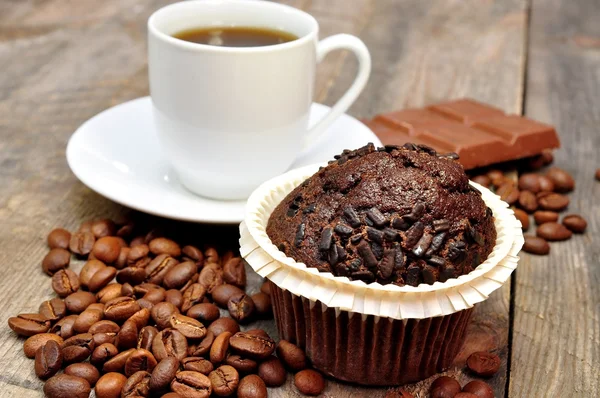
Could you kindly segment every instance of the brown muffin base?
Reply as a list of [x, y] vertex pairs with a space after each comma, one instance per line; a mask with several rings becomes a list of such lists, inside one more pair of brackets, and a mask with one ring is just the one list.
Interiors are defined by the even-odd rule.
[[310, 301], [279, 288], [270, 281], [273, 307], [280, 338], [294, 343], [303, 348], [315, 368], [336, 379], [368, 386], [395, 386], [422, 380], [449, 368], [464, 342], [466, 328], [473, 312], [472, 308], [449, 315], [419, 320], [411, 319], [403, 321], [380, 318], [376, 321], [375, 317], [341, 311], [337, 317], [334, 308], [324, 308], [320, 301], [310, 308]]

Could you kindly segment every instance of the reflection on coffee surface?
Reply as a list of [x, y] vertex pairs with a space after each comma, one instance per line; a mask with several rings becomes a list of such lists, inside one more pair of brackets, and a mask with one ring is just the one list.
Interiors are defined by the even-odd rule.
[[292, 41], [299, 38], [293, 34], [279, 30], [261, 27], [203, 27], [186, 30], [176, 33], [173, 37], [183, 40], [195, 43], [226, 47], [255, 47], [275, 45]]

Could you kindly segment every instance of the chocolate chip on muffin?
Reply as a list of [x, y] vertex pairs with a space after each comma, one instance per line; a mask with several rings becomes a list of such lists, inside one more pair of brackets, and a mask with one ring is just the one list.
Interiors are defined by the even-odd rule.
[[346, 150], [295, 189], [279, 204], [270, 217], [267, 232], [273, 243], [289, 256], [321, 271], [366, 282], [416, 286], [421, 283], [433, 284], [468, 273], [486, 259], [495, 244], [496, 234], [491, 210], [487, 208], [478, 190], [472, 188], [462, 167], [456, 160], [455, 154], [438, 154], [432, 148], [422, 145], [387, 146], [377, 149], [371, 143], [354, 151]]

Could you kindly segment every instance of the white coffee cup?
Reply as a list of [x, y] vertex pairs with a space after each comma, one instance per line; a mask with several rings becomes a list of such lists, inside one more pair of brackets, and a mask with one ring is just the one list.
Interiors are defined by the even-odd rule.
[[[195, 194], [220, 199], [245, 199], [260, 183], [286, 171], [298, 155], [340, 115], [346, 111], [363, 89], [368, 79], [371, 65], [369, 53], [363, 42], [354, 36], [341, 34], [318, 41], [318, 23], [311, 15], [288, 6], [262, 1], [234, 0], [198, 0], [172, 4], [156, 11], [148, 20], [149, 62], [150, 89], [159, 139], [166, 155], [182, 184]], [[307, 126], [313, 97], [316, 66], [331, 50], [348, 49], [357, 56], [359, 65], [357, 77], [351, 86], [326, 116], [309, 131]], [[175, 34], [194, 28], [225, 26], [262, 27], [280, 30], [294, 34], [299, 39], [281, 44], [258, 47], [221, 47], [194, 43], [174, 38]]]

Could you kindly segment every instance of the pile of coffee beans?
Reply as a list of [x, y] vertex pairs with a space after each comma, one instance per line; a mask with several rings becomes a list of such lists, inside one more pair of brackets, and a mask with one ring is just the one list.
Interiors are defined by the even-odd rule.
[[551, 152], [546, 152], [542, 155], [532, 159], [526, 164], [527, 171], [519, 174], [518, 180], [510, 179], [501, 171], [496, 169], [474, 176], [472, 180], [486, 187], [493, 189], [502, 199], [512, 206], [516, 216], [522, 224], [524, 232], [528, 230], [532, 224], [530, 215], [537, 226], [535, 235], [526, 234], [523, 250], [532, 254], [545, 255], [550, 253], [550, 241], [560, 241], [570, 239], [574, 233], [579, 234], [585, 232], [588, 223], [583, 217], [577, 214], [567, 214], [560, 220], [560, 212], [564, 212], [570, 204], [570, 200], [566, 193], [573, 191], [575, 187], [575, 181], [569, 173], [557, 167], [551, 167], [543, 173], [538, 170], [552, 163], [553, 157]]
[[[325, 389], [325, 380], [321, 374], [311, 369], [302, 349], [284, 339], [276, 343], [263, 329], [240, 328], [254, 320], [272, 318], [269, 284], [263, 284], [260, 292], [250, 296], [245, 293], [246, 281], [245, 261], [230, 252], [220, 255], [215, 248], [183, 245], [153, 230], [141, 234], [132, 224], [118, 225], [109, 219], [84, 223], [74, 234], [64, 229], [55, 229], [48, 236], [49, 253], [42, 260], [42, 271], [51, 276], [52, 286], [58, 297], [42, 302], [37, 313], [20, 314], [7, 320], [10, 328], [18, 334], [27, 338], [23, 346], [25, 356], [35, 359], [35, 374], [45, 381], [44, 392], [50, 398], [88, 397], [93, 387], [97, 398], [130, 397], [200, 398], [212, 396], [250, 398], [267, 397], [267, 388], [285, 384], [288, 371], [295, 373], [294, 382], [299, 392], [308, 395], [318, 395]], [[78, 275], [69, 268], [72, 254], [86, 261]]]

